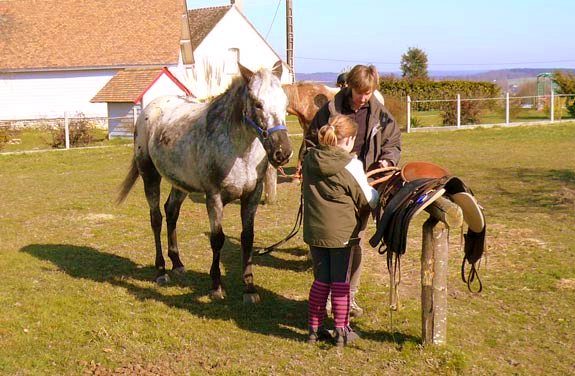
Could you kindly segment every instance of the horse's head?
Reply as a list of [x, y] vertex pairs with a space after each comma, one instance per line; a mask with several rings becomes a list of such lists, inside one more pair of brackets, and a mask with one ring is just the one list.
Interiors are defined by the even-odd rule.
[[285, 124], [287, 98], [281, 86], [282, 63], [278, 60], [272, 70], [262, 69], [254, 73], [238, 63], [241, 74], [246, 83], [247, 98], [243, 112], [244, 122], [255, 129], [266, 151], [269, 161], [274, 167], [278, 167], [288, 162], [292, 154], [292, 149]]

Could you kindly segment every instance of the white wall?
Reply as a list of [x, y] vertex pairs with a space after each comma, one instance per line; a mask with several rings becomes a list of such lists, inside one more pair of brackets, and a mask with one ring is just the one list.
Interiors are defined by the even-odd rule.
[[134, 109], [136, 106], [138, 113], [142, 107], [132, 104], [134, 103], [108, 103], [108, 117], [110, 118], [108, 122], [108, 133], [110, 138], [117, 137], [132, 137], [134, 133]]
[[[186, 96], [185, 92], [180, 89], [166, 74], [162, 74], [158, 80], [154, 83], [144, 95], [142, 102], [142, 108], [143, 108], [152, 101], [152, 100], [161, 96], [170, 95]], [[176, 77], [178, 76], [173, 73]]]
[[66, 111], [72, 116], [77, 113], [83, 113], [87, 116], [106, 116], [107, 111], [105, 103], [90, 103], [90, 99], [116, 74], [117, 70], [92, 70], [90, 71], [6, 73], [0, 73], [0, 120], [25, 119], [48, 117], [62, 117]]
[[[271, 68], [279, 58], [273, 50], [254, 29], [250, 26], [246, 20], [233, 6], [229, 12], [225, 15], [193, 53], [195, 62], [193, 70], [189, 70], [185, 84], [200, 98], [217, 95], [226, 89], [234, 76], [233, 72], [237, 72], [236, 67], [229, 67], [229, 48], [238, 48], [240, 63], [250, 69], [254, 71], [262, 67]], [[289, 83], [290, 77], [285, 66], [281, 82]], [[209, 81], [206, 77], [211, 77], [211, 86]], [[228, 60], [228, 66], [225, 65]]]

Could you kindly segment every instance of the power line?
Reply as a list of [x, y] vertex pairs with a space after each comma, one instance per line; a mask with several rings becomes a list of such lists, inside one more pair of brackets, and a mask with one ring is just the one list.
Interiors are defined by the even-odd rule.
[[[568, 60], [560, 60], [538, 61], [510, 62], [479, 63], [428, 63], [429, 66], [483, 66], [506, 65], [521, 65], [544, 64], [566, 63], [570, 63], [575, 62], [572, 58]], [[357, 59], [343, 59], [321, 58], [308, 57], [296, 56], [296, 59], [308, 60], [327, 61], [335, 62], [356, 63], [365, 63], [367, 62], [372, 64], [387, 65], [399, 65], [399, 62], [393, 62], [375, 61], [368, 59], [361, 60]]]
[[281, 3], [281, 0], [278, 0], [278, 2], [273, 18], [268, 30], [266, 34], [265, 40], [267, 41], [268, 37], [274, 23]]

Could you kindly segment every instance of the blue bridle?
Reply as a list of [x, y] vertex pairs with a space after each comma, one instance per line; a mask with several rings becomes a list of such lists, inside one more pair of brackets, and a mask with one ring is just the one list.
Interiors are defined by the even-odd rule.
[[270, 135], [278, 131], [287, 130], [286, 126], [282, 124], [277, 125], [269, 129], [264, 129], [261, 127], [255, 122], [250, 118], [246, 116], [244, 116], [244, 121], [253, 128], [255, 129], [258, 134], [258, 136], [262, 141], [267, 139]]

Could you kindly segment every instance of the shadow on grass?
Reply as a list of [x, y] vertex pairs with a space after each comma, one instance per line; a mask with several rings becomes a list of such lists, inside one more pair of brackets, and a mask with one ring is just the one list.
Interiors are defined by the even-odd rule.
[[[301, 257], [306, 256], [308, 252], [307, 248], [305, 249], [297, 247], [287, 248], [282, 248], [286, 245], [278, 248], [269, 253], [262, 255], [254, 255], [253, 260], [253, 264], [282, 270], [301, 271], [308, 271], [312, 266], [311, 260], [307, 257], [302, 259]], [[232, 236], [226, 236], [226, 241], [230, 243], [230, 248], [235, 248], [239, 256], [241, 250], [240, 239]], [[286, 259], [278, 256], [282, 254], [285, 254], [293, 256], [300, 257], [301, 259], [293, 260], [295, 259]], [[262, 250], [262, 247], [254, 246], [254, 249]], [[209, 232], [204, 234], [209, 237]], [[266, 245], [271, 247], [271, 244]]]
[[362, 330], [361, 327], [358, 327], [359, 333], [361, 334], [361, 338], [364, 339], [380, 342], [389, 342], [393, 343], [397, 346], [397, 350], [402, 350], [405, 343], [421, 344], [422, 342], [421, 338], [414, 336], [398, 332], [376, 331], [370, 331]]
[[[208, 273], [187, 270], [183, 275], [177, 276], [172, 275], [171, 285], [189, 289], [190, 293], [178, 294], [166, 294], [153, 282], [156, 272], [153, 266], [142, 267], [127, 258], [103, 252], [91, 247], [77, 246], [66, 244], [33, 244], [23, 247], [20, 251], [54, 264], [62, 271], [74, 278], [90, 280], [123, 288], [142, 302], [152, 299], [169, 307], [185, 310], [198, 317], [227, 321], [233, 320], [239, 328], [255, 333], [302, 341], [306, 341], [307, 335], [298, 332], [307, 333], [307, 301], [296, 301], [277, 294], [270, 290], [257, 286], [262, 301], [257, 304], [244, 304], [239, 245], [227, 240], [222, 251], [221, 260], [226, 272], [223, 280], [227, 295], [224, 301], [212, 301], [207, 297], [211, 284], [211, 278]], [[419, 338], [399, 333], [392, 333], [384, 331], [361, 331], [364, 338], [376, 341], [396, 343], [401, 348], [405, 342], [421, 343]], [[285, 260], [268, 255], [255, 258], [256, 264], [292, 270], [304, 270], [310, 267], [308, 260], [286, 264]], [[291, 254], [301, 254], [302, 250], [297, 248], [275, 250]], [[146, 282], [150, 286], [145, 286], [140, 282]]]
[[[519, 210], [537, 208], [553, 211], [563, 208], [570, 209], [574, 202], [568, 202], [570, 197], [565, 197], [564, 190], [573, 191], [575, 188], [575, 170], [563, 169], [546, 169], [524, 168], [517, 168], [515, 169], [493, 169], [492, 176], [496, 176], [495, 185], [497, 192], [510, 200], [512, 206]], [[504, 180], [508, 185], [504, 186], [499, 183]]]
[[[179, 277], [173, 276], [171, 284], [191, 289], [190, 293], [178, 295], [167, 295], [153, 282], [155, 275], [155, 268], [151, 266], [142, 268], [129, 259], [97, 250], [93, 248], [62, 244], [33, 244], [24, 247], [20, 250], [39, 259], [51, 262], [64, 272], [73, 277], [109, 284], [123, 288], [141, 301], [152, 299], [171, 307], [186, 310], [195, 316], [221, 320], [234, 320], [239, 328], [260, 334], [300, 340], [305, 338], [293, 328], [306, 329], [307, 302], [288, 299], [262, 287], [258, 287], [262, 302], [254, 305], [243, 304], [243, 287], [241, 283], [241, 267], [238, 255], [234, 255], [227, 243], [222, 254], [222, 262], [224, 266], [233, 261], [234, 265], [226, 266], [224, 280], [234, 284], [226, 289], [227, 297], [222, 301], [211, 301], [206, 298], [212, 282], [209, 274], [189, 270]], [[152, 286], [146, 287], [130, 280], [149, 282]]]

